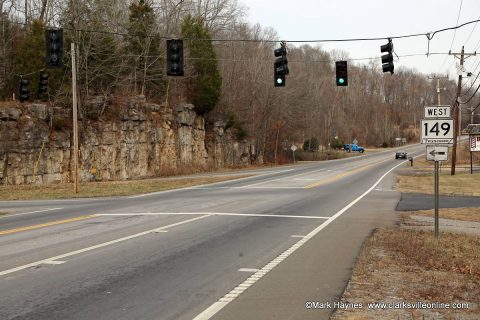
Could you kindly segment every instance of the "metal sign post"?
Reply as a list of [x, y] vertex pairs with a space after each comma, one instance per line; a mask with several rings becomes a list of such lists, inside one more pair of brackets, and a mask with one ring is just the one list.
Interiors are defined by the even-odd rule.
[[430, 161], [434, 161], [434, 228], [435, 239], [439, 239], [439, 161], [447, 161], [448, 157], [448, 146], [453, 144], [454, 134], [454, 121], [450, 118], [451, 114], [451, 110], [450, 106], [439, 106], [425, 106], [424, 117], [421, 121], [420, 131], [421, 129], [420, 142], [423, 144], [430, 144], [426, 146], [426, 158]]
[[438, 239], [439, 237], [439, 161], [435, 161], [435, 179], [434, 183], [435, 203], [434, 224], [434, 228], [435, 238]]

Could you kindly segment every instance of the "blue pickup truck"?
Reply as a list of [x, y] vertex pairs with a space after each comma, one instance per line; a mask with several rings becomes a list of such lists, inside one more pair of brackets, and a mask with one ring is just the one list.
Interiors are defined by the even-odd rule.
[[344, 150], [348, 152], [357, 152], [364, 153], [365, 149], [363, 147], [359, 146], [356, 144], [344, 144]]

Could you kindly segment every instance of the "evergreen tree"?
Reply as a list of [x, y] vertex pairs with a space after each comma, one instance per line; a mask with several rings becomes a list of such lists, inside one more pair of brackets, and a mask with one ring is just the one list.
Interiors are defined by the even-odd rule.
[[25, 34], [23, 38], [18, 38], [14, 50], [15, 54], [13, 72], [10, 76], [4, 89], [4, 93], [6, 97], [11, 97], [13, 92], [18, 97], [19, 83], [21, 78], [29, 80], [29, 85], [30, 101], [37, 98], [39, 83], [39, 74], [42, 72], [49, 74], [48, 85], [48, 91], [51, 96], [56, 93], [60, 86], [63, 73], [63, 69], [46, 69], [45, 58], [46, 49], [45, 46], [45, 28], [42, 22], [38, 20], [34, 20], [31, 25], [22, 30]]
[[145, 94], [147, 86], [152, 89], [157, 89], [156, 92], [163, 92], [164, 88], [164, 83], [161, 78], [163, 61], [160, 57], [160, 38], [156, 32], [157, 26], [155, 20], [155, 15], [151, 6], [143, 0], [131, 4], [129, 8], [129, 22], [127, 42], [127, 52], [134, 56], [130, 61], [133, 67], [133, 71], [131, 75], [133, 79], [136, 93]]
[[190, 57], [195, 59], [192, 60], [193, 67], [196, 77], [190, 86], [188, 94], [192, 102], [195, 106], [199, 114], [205, 114], [214, 109], [219, 100], [221, 91], [222, 79], [217, 66], [216, 54], [211, 41], [204, 41], [211, 39], [211, 35], [204, 22], [203, 18], [197, 17], [187, 16], [182, 25], [182, 33], [184, 38], [189, 39], [186, 42]]

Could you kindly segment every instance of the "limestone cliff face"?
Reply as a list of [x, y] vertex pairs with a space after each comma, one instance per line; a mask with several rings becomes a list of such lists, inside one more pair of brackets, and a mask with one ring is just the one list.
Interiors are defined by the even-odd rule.
[[[113, 107], [106, 100], [96, 99], [85, 102], [84, 110], [86, 115], [79, 122], [79, 181], [98, 181], [136, 179], [162, 176], [217, 167], [247, 165], [253, 160], [254, 148], [246, 142], [237, 141], [229, 130], [225, 131], [223, 123], [217, 122], [212, 130], [206, 134], [204, 118], [196, 114], [192, 104], [180, 104], [172, 109], [146, 102], [142, 99], [131, 99]], [[0, 184], [15, 184], [65, 182], [72, 180], [73, 158], [73, 144], [70, 112], [61, 108], [54, 108], [41, 104], [13, 104], [0, 107]]]

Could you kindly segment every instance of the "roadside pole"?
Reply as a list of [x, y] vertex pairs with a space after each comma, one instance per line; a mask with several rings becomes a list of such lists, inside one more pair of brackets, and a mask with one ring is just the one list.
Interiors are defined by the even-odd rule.
[[71, 49], [72, 71], [72, 92], [73, 114], [73, 126], [74, 148], [74, 192], [78, 194], [78, 133], [77, 104], [76, 73], [75, 44], [71, 42]]
[[438, 239], [439, 237], [439, 161], [435, 161], [435, 180], [434, 184], [435, 202], [434, 227], [435, 238]]
[[460, 115], [461, 117], [460, 108], [460, 103], [458, 100], [461, 94], [462, 82], [462, 76], [464, 61], [467, 58], [471, 56], [475, 56], [477, 52], [473, 53], [464, 53], [464, 46], [462, 46], [461, 53], [455, 53], [449, 52], [449, 55], [453, 55], [456, 57], [459, 55], [460, 62], [458, 74], [458, 79], [456, 95], [455, 100], [453, 107], [454, 115], [454, 127], [455, 125], [454, 138], [452, 152], [452, 156], [451, 175], [455, 175], [456, 162], [457, 150], [457, 142], [459, 134], [461, 128]]

